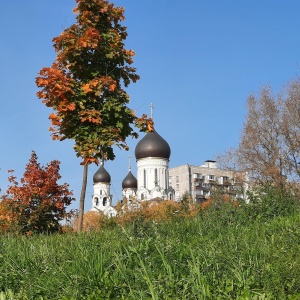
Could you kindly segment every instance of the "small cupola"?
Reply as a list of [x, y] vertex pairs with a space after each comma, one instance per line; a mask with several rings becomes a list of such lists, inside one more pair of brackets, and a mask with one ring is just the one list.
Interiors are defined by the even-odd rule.
[[102, 164], [100, 167], [95, 174], [94, 173], [93, 180], [94, 184], [97, 183], [110, 183], [111, 181], [111, 177], [109, 173], [106, 170]]
[[125, 189], [137, 189], [137, 180], [134, 175], [133, 175], [131, 171], [129, 171], [127, 175], [122, 182], [122, 188]]

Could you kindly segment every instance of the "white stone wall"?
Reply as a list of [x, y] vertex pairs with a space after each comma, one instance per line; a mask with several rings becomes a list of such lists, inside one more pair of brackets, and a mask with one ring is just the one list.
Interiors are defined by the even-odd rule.
[[[147, 190], [151, 190], [157, 186], [160, 188], [165, 190], [168, 189], [169, 180], [168, 177], [168, 172], [169, 160], [162, 158], [145, 158], [137, 161], [137, 173], [138, 189], [142, 187], [146, 188]], [[146, 182], [144, 182], [144, 173], [146, 176]], [[157, 179], [156, 177], [156, 171], [157, 172]], [[146, 183], [146, 186], [143, 184]]]
[[103, 211], [110, 207], [112, 203], [112, 195], [110, 195], [110, 184], [108, 183], [95, 183], [94, 186], [94, 192], [92, 200], [92, 210]]

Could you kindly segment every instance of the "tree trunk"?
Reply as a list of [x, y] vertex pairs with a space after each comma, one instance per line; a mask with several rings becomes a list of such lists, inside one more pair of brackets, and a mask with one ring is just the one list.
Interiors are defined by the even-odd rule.
[[86, 164], [84, 165], [83, 174], [83, 178], [81, 191], [80, 200], [79, 210], [78, 221], [77, 231], [80, 232], [82, 231], [83, 224], [84, 206], [85, 198], [87, 183], [88, 168], [88, 164]]

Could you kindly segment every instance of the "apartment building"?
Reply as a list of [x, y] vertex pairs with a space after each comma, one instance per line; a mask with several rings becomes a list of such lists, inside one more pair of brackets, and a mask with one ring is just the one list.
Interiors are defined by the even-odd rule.
[[245, 193], [248, 188], [248, 180], [246, 172], [236, 172], [228, 170], [218, 169], [216, 161], [208, 160], [203, 165], [197, 166], [190, 165], [188, 164], [172, 168], [169, 168], [169, 186], [175, 190], [175, 200], [179, 201], [185, 193], [189, 193], [191, 195], [195, 202], [199, 203], [206, 200], [209, 197], [215, 192], [223, 192], [229, 195], [234, 199], [245, 198]]

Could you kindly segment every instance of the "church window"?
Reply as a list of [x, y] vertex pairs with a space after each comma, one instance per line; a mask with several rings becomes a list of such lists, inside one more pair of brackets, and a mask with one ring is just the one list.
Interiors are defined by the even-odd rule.
[[155, 170], [155, 186], [159, 185], [158, 184], [158, 172], [156, 168]]
[[95, 206], [98, 206], [99, 202], [99, 198], [97, 197], [94, 198], [95, 204]]
[[106, 206], [107, 204], [107, 197], [104, 197], [103, 200], [103, 206]]
[[144, 172], [143, 176], [144, 174], [144, 179], [143, 177], [144, 181], [144, 186], [146, 189], [146, 170], [145, 168], [143, 172]]
[[100, 195], [102, 195], [102, 190], [100, 190]]

